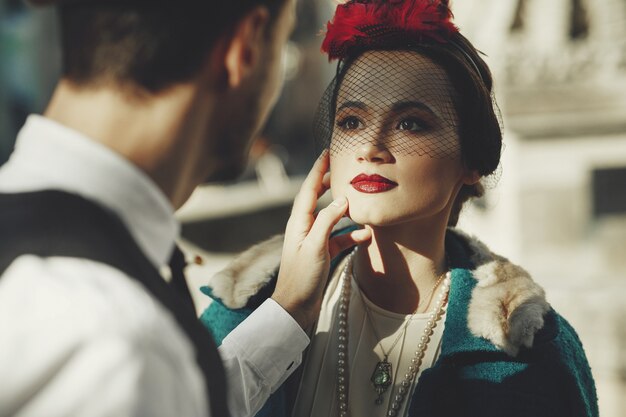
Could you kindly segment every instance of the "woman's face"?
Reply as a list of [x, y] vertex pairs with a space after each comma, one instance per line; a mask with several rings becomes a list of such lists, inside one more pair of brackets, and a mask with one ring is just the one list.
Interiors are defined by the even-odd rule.
[[330, 147], [331, 161], [331, 184], [333, 197], [347, 196], [350, 216], [356, 223], [380, 226], [439, 216], [447, 216], [461, 184], [475, 182], [474, 175], [463, 168], [452, 89], [444, 70], [428, 58], [412, 51], [371, 51], [360, 56], [348, 69], [338, 91], [334, 129]]

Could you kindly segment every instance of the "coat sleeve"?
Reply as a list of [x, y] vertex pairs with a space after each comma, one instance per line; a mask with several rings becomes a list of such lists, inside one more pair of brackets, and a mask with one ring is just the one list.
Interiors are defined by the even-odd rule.
[[212, 300], [208, 307], [204, 310], [200, 317], [202, 324], [209, 330], [218, 346], [221, 345], [224, 338], [236, 328], [240, 324], [253, 312], [253, 308], [230, 309], [224, 305], [220, 299], [213, 296], [211, 288], [205, 286], [200, 289], [205, 295], [209, 296]]

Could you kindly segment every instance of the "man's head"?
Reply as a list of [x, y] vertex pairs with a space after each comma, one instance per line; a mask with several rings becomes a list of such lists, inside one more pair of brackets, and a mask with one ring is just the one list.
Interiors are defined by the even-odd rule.
[[[200, 71], [208, 56], [221, 37], [233, 31], [236, 24], [254, 8], [263, 7], [267, 10], [269, 23], [275, 23], [286, 0], [237, 0], [233, 1], [185, 0], [177, 1], [167, 0], [27, 0], [34, 5], [58, 5], [61, 23], [63, 58], [63, 76], [76, 84], [90, 84], [114, 82], [139, 87], [151, 93], [156, 93], [176, 83], [189, 80]], [[273, 25], [267, 26], [268, 33]]]
[[294, 26], [295, 0], [234, 0], [224, 1], [202, 0], [28, 0], [35, 5], [59, 5], [63, 56], [63, 81], [80, 91], [115, 90], [131, 100], [136, 100], [138, 106], [163, 97], [181, 85], [195, 87], [198, 96], [190, 112], [197, 125], [186, 127], [185, 135], [194, 136], [197, 143], [206, 143], [198, 152], [204, 153], [207, 179], [230, 179], [241, 169], [250, 137], [262, 126], [280, 90], [282, 51]]

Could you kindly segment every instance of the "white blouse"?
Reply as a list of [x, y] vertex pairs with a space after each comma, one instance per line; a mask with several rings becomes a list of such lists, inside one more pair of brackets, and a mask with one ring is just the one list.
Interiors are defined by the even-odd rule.
[[[348, 329], [349, 409], [352, 416], [382, 417], [386, 415], [397, 390], [405, 375], [417, 348], [418, 342], [426, 326], [430, 312], [408, 315], [390, 312], [375, 305], [361, 292], [355, 279], [351, 277], [352, 281], [348, 317]], [[304, 371], [294, 410], [294, 416], [328, 417], [338, 415], [337, 388], [337, 361], [338, 341], [336, 316], [341, 293], [341, 278], [346, 260], [336, 268], [323, 301], [319, 320], [304, 367]], [[392, 384], [383, 395], [383, 404], [375, 405], [377, 394], [370, 380], [377, 363], [385, 357], [375, 334], [382, 336], [382, 346], [389, 355], [388, 361], [392, 364]], [[417, 380], [423, 370], [432, 366], [439, 354], [445, 319], [445, 311], [437, 324], [428, 344], [423, 361], [417, 376], [413, 381], [410, 392], [412, 394]], [[406, 415], [411, 395], [407, 395], [397, 415], [402, 416]], [[374, 332], [366, 314], [365, 308], [369, 309], [371, 318], [376, 328]], [[406, 330], [390, 353], [389, 351], [397, 337], [404, 331], [408, 319]]]

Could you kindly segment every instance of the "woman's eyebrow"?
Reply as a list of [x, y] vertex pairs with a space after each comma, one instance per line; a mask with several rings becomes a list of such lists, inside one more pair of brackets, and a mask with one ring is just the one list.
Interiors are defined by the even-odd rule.
[[403, 101], [401, 102], [397, 102], [392, 105], [391, 110], [395, 112], [400, 112], [409, 109], [418, 109], [424, 111], [428, 113], [434, 117], [439, 117], [430, 107], [423, 103], [418, 101]]
[[[434, 111], [427, 105], [422, 102], [418, 101], [403, 101], [394, 103], [391, 107], [392, 112], [400, 112], [404, 111], [408, 109], [417, 109], [428, 113], [434, 117], [439, 118], [439, 115]], [[356, 108], [362, 110], [367, 110], [368, 106], [364, 102], [358, 101], [346, 101], [341, 104], [337, 109], [337, 113], [338, 112], [346, 108]]]
[[357, 108], [363, 110], [367, 110], [367, 106], [365, 103], [358, 101], [346, 101], [337, 108], [337, 112], [338, 112], [345, 108]]

